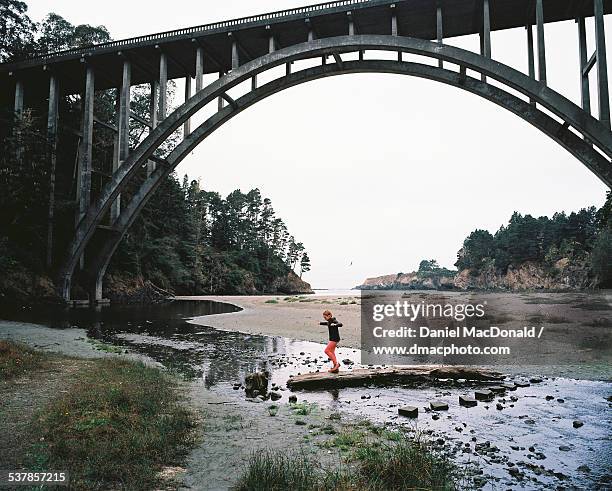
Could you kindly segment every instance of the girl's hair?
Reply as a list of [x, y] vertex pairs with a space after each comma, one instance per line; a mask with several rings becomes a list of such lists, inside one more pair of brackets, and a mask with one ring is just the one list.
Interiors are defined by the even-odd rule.
[[332, 316], [332, 315], [331, 311], [327, 310], [326, 309], [323, 313], [323, 316], [327, 316], [326, 315]]

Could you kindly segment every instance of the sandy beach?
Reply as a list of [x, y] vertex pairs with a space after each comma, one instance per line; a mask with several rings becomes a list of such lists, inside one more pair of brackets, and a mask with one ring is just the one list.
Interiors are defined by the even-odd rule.
[[356, 291], [356, 295], [287, 297], [281, 296], [216, 296], [194, 297], [176, 297], [180, 300], [211, 300], [233, 304], [244, 310], [235, 313], [211, 315], [195, 319], [190, 322], [219, 329], [271, 336], [279, 336], [321, 343], [328, 342], [328, 331], [326, 326], [318, 325], [323, 320], [322, 312], [328, 308], [343, 324], [341, 345], [356, 348], [360, 347], [360, 295]]
[[[545, 326], [546, 356], [534, 363], [531, 351], [522, 349], [519, 342], [511, 360], [506, 360], [498, 364], [512, 370], [529, 365], [540, 365], [548, 374], [593, 379], [609, 380], [610, 339], [609, 334], [612, 299], [611, 291], [558, 293], [517, 293], [427, 292], [416, 291], [405, 293], [411, 301], [430, 301], [437, 296], [463, 302], [485, 302], [487, 306], [487, 318], [491, 323], [505, 328], [529, 325]], [[223, 330], [317, 342], [324, 344], [328, 339], [327, 327], [319, 325], [324, 310], [329, 308], [342, 324], [340, 346], [361, 349], [361, 299], [358, 291], [355, 295], [317, 296], [226, 296], [178, 297], [184, 300], [211, 300], [233, 304], [244, 310], [234, 313], [210, 315], [194, 319], [190, 322]]]

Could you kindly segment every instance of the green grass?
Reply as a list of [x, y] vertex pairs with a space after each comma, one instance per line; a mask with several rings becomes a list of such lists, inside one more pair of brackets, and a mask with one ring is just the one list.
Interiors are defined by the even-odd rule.
[[270, 299], [265, 301], [266, 304], [277, 304], [279, 303], [278, 300], [274, 299]]
[[0, 380], [8, 380], [19, 376], [33, 370], [43, 368], [49, 355], [44, 354], [31, 349], [23, 344], [0, 340]]
[[[290, 489], [300, 491], [321, 491], [330, 489], [360, 491], [434, 490], [438, 491], [459, 489], [465, 486], [458, 470], [450, 461], [433, 453], [428, 445], [417, 439], [410, 439], [402, 435], [398, 441], [385, 444], [376, 441], [365, 445], [363, 440], [360, 446], [347, 458], [340, 462], [324, 463], [313, 457], [301, 453], [289, 454], [267, 450], [253, 453], [247, 467], [234, 488], [238, 491], [277, 491]], [[354, 442], [355, 434], [343, 437]]]
[[87, 342], [92, 345], [94, 349], [105, 352], [110, 353], [120, 354], [124, 352], [124, 349], [120, 347], [91, 338], [87, 338]]
[[303, 416], [309, 415], [316, 407], [315, 403], [311, 404], [305, 402], [300, 403], [291, 404], [290, 409], [294, 415]]
[[183, 407], [176, 381], [167, 374], [139, 363], [115, 359], [102, 359], [96, 361], [77, 375], [68, 391], [37, 412], [34, 421], [34, 429], [38, 442], [30, 453], [31, 470], [68, 469], [71, 477], [71, 489], [151, 489], [160, 485], [158, 473], [162, 466], [179, 465], [193, 440], [195, 421], [194, 415]]

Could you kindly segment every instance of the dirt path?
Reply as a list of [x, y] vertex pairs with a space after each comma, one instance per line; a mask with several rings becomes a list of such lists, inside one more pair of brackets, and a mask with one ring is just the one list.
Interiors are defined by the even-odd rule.
[[43, 368], [29, 372], [14, 379], [0, 381], [0, 460], [4, 469], [22, 469], [28, 449], [35, 440], [36, 436], [30, 433], [29, 427], [36, 410], [42, 407], [59, 394], [68, 390], [73, 375], [89, 366], [91, 362], [81, 359], [51, 358], [45, 364]]

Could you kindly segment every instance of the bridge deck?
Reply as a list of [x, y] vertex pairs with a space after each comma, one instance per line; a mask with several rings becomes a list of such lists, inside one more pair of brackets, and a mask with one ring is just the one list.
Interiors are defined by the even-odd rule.
[[[343, 0], [333, 2], [139, 37], [37, 57], [14, 63], [0, 64], [0, 88], [3, 92], [12, 91], [15, 76], [24, 77], [29, 94], [48, 91], [47, 77], [40, 77], [44, 66], [51, 68], [61, 79], [63, 92], [67, 94], [82, 91], [84, 76], [83, 58], [92, 63], [100, 75], [96, 81], [96, 90], [120, 86], [122, 59], [117, 52], [127, 54], [133, 62], [132, 84], [147, 83], [157, 77], [159, 52], [155, 46], [160, 46], [169, 57], [168, 75], [169, 79], [185, 77], [188, 72], [194, 75], [194, 52], [199, 43], [205, 50], [205, 73], [226, 72], [231, 68], [231, 40], [227, 34], [233, 32], [241, 47], [241, 63], [268, 53], [268, 33], [266, 26], [270, 26], [281, 48], [306, 41], [308, 33], [305, 19], [310, 18], [316, 37], [320, 38], [346, 35], [348, 30], [348, 11], [352, 12], [357, 34], [391, 34], [391, 5], [396, 4], [399, 35], [428, 39], [436, 39], [436, 0]], [[482, 0], [442, 0], [444, 38], [478, 33], [482, 25]], [[535, 0], [490, 0], [491, 30], [503, 30], [535, 23]], [[592, 0], [544, 0], [544, 16], [547, 23], [593, 15]], [[604, 0], [604, 13], [612, 13], [612, 0]]]

